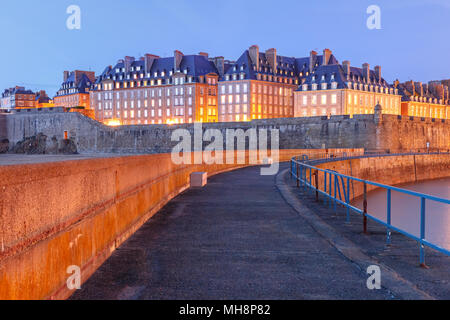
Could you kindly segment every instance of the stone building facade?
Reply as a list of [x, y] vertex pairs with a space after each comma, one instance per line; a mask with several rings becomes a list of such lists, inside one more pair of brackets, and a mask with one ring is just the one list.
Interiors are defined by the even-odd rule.
[[303, 79], [307, 77], [313, 70], [324, 63], [335, 62], [334, 58], [329, 50], [325, 52], [323, 56], [319, 56], [313, 51], [310, 57], [302, 58], [294, 58], [277, 55], [277, 50], [273, 48], [261, 53], [259, 47], [255, 45], [244, 52], [236, 62], [226, 65], [224, 75], [219, 84], [219, 122], [231, 122], [248, 121], [257, 119], [286, 118], [294, 117], [294, 93]]
[[439, 119], [450, 119], [450, 103], [449, 88], [445, 85], [439, 82], [431, 82], [427, 84], [423, 84], [422, 82], [414, 82], [413, 80], [403, 83], [395, 82], [394, 85], [399, 90], [402, 95], [402, 115], [406, 116], [425, 117]]
[[377, 66], [375, 70], [371, 70], [369, 64], [365, 63], [361, 68], [352, 67], [349, 61], [344, 61], [341, 65], [336, 61], [320, 65], [304, 79], [295, 93], [295, 106], [294, 117], [300, 117], [346, 115], [352, 116], [358, 114], [373, 114], [375, 106], [379, 104], [383, 106], [383, 114], [401, 115], [401, 97], [396, 88], [389, 84], [382, 78], [381, 71], [381, 67]]
[[91, 106], [95, 111], [95, 115], [97, 120], [106, 124], [113, 125], [156, 124], [178, 124], [198, 122], [218, 122], [217, 97], [217, 89], [219, 77], [215, 63], [204, 52], [197, 55], [185, 55], [179, 51], [175, 51], [173, 57], [165, 58], [149, 54], [137, 60], [133, 57], [126, 57], [118, 62], [115, 66], [109, 66], [98, 78], [91, 93]]
[[90, 92], [91, 86], [96, 82], [95, 72], [75, 70], [74, 72], [64, 71], [63, 78], [63, 82], [54, 99], [54, 103], [56, 107], [77, 108], [81, 110], [90, 110]]
[[14, 87], [6, 89], [2, 94], [0, 102], [0, 109], [6, 111], [10, 111], [16, 109], [21, 109], [36, 108], [36, 95], [33, 91], [25, 89], [26, 88], [19, 86]]

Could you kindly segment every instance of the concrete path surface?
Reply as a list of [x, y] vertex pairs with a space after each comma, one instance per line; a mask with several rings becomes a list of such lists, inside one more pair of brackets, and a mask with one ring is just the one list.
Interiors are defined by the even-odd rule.
[[[396, 292], [385, 286], [380, 290], [369, 290], [366, 285], [368, 277], [366, 270], [350, 258], [351, 252], [340, 247], [312, 222], [307, 217], [315, 208], [301, 207], [295, 208], [279, 190], [280, 177], [260, 176], [260, 168], [248, 168], [212, 177], [204, 189], [191, 189], [174, 199], [113, 254], [111, 258], [73, 295], [72, 299], [269, 299], [403, 299], [412, 297], [427, 298], [426, 294], [411, 287], [412, 295], [403, 295], [408, 286], [401, 278], [400, 292]], [[390, 272], [389, 283], [395, 283], [395, 272]]]

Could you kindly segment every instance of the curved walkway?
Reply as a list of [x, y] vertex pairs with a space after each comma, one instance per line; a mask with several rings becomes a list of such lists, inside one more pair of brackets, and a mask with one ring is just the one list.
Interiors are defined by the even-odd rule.
[[[301, 209], [308, 213], [312, 208], [299, 207], [283, 197], [277, 186], [281, 177], [259, 176], [259, 168], [247, 168], [210, 178], [208, 186], [202, 189], [191, 189], [174, 199], [113, 254], [111, 258], [88, 280], [72, 299], [293, 299], [386, 299], [409, 298], [384, 287], [380, 290], [368, 290], [366, 284], [368, 276], [364, 270], [341, 250], [343, 244], [339, 247], [303, 215]], [[282, 169], [288, 168], [284, 163]]]

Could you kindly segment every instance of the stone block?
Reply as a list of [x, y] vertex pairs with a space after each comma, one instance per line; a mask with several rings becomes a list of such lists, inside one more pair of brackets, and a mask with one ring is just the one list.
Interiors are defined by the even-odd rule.
[[191, 188], [201, 188], [207, 185], [207, 173], [205, 172], [195, 172], [191, 174], [191, 180], [190, 178], [191, 184], [190, 182]]

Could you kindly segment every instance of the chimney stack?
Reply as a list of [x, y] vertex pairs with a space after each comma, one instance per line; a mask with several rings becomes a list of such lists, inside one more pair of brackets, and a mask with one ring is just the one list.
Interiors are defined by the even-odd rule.
[[324, 49], [323, 54], [323, 63], [321, 64], [325, 65], [328, 65], [329, 63], [330, 57], [331, 59], [332, 51], [329, 49]]
[[256, 70], [260, 71], [259, 70], [259, 47], [256, 45], [254, 45], [249, 48], [249, 53], [252, 63], [256, 66]]
[[381, 66], [376, 66], [375, 68], [375, 72], [378, 79], [377, 78], [378, 82], [381, 82], [382, 77], [381, 72]]
[[209, 54], [205, 52], [199, 52], [199, 55], [206, 57], [208, 59], [209, 58]]
[[273, 73], [276, 74], [277, 70], [277, 52], [275, 48], [270, 48], [272, 49], [268, 49], [265, 54], [270, 66], [271, 66]]
[[316, 60], [317, 52], [315, 51], [311, 51], [310, 54], [309, 68], [309, 72], [312, 73], [313, 69], [314, 71]]
[[418, 88], [417, 89], [418, 94], [422, 97], [424, 96], [424, 93], [423, 86], [422, 82], [418, 82], [417, 85]]
[[363, 72], [363, 76], [366, 82], [369, 83], [370, 83], [370, 65], [368, 63], [364, 63], [362, 67]]
[[144, 58], [145, 66], [145, 71], [146, 73], [150, 73], [151, 71], [151, 69], [155, 60], [159, 59], [159, 56], [154, 55], [150, 54], [145, 54]]
[[184, 54], [181, 52], [177, 50], [175, 50], [174, 53], [174, 68], [175, 72], [179, 71], [180, 69], [181, 64]]
[[345, 75], [346, 73], [347, 79], [349, 76], [351, 71], [350, 70], [350, 61], [346, 60], [345, 61], [344, 60], [342, 64], [344, 71]]
[[69, 71], [64, 71], [63, 76], [64, 82], [66, 82], [68, 80], [69, 76]]
[[124, 63], [125, 73], [128, 73], [130, 70], [132, 64], [135, 60], [135, 58], [134, 57], [126, 56], [124, 60]]
[[215, 66], [219, 74], [219, 77], [223, 77], [224, 73], [224, 57], [216, 57], [212, 59], [214, 60], [213, 61]]

